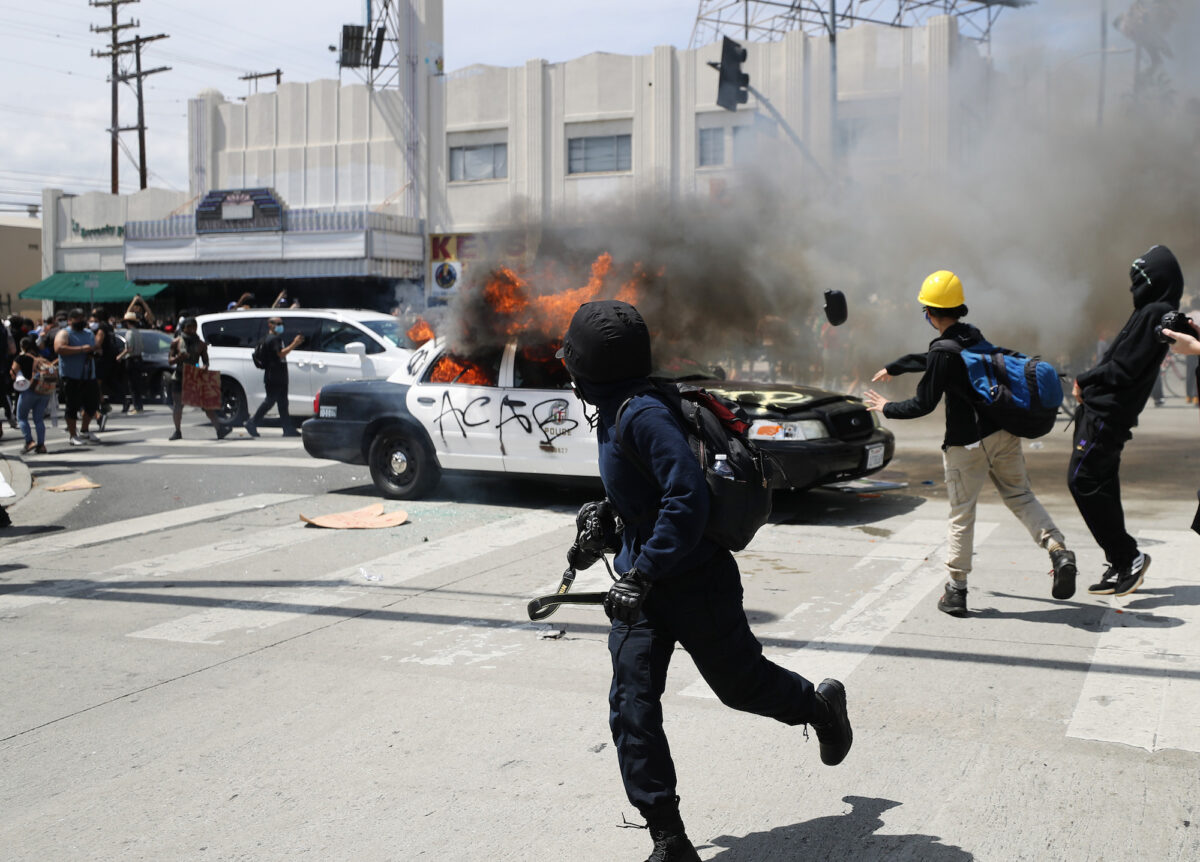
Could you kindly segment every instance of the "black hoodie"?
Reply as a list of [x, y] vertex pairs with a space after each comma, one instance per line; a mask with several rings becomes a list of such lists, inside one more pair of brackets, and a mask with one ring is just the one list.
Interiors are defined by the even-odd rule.
[[1130, 272], [1132, 293], [1135, 310], [1095, 367], [1079, 375], [1077, 379], [1085, 409], [1104, 421], [1107, 426], [1123, 429], [1127, 437], [1148, 399], [1169, 346], [1156, 340], [1154, 330], [1166, 312], [1178, 310], [1184, 284], [1181, 269], [1174, 255], [1164, 246], [1157, 245], [1132, 263]]
[[999, 429], [989, 421], [976, 413], [972, 403], [972, 389], [965, 364], [958, 355], [937, 347], [940, 342], [954, 341], [960, 347], [969, 347], [982, 341], [983, 337], [977, 328], [964, 322], [957, 322], [932, 340], [928, 354], [908, 354], [885, 367], [891, 375], [923, 370], [924, 374], [912, 399], [885, 404], [883, 416], [893, 419], [911, 419], [926, 415], [935, 410], [944, 393], [946, 400], [946, 429], [943, 447], [971, 445]]

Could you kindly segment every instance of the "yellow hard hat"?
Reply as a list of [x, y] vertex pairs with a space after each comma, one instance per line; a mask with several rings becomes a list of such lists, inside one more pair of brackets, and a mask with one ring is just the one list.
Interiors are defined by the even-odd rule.
[[933, 273], [926, 278], [919, 293], [918, 300], [923, 306], [938, 308], [955, 308], [964, 304], [964, 294], [961, 281], [953, 272], [942, 270]]

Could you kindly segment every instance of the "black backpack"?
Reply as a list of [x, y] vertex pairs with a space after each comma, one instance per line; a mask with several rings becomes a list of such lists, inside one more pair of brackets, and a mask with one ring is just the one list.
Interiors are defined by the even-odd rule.
[[252, 354], [252, 361], [255, 367], [261, 369], [266, 369], [265, 343], [266, 339], [264, 338], [257, 343], [253, 349]]
[[[746, 437], [751, 424], [744, 410], [736, 403], [693, 385], [652, 380], [648, 391], [658, 394], [681, 421], [687, 434], [689, 444], [703, 469], [710, 494], [710, 510], [704, 536], [716, 544], [731, 551], [740, 551], [748, 545], [759, 528], [767, 522], [771, 514], [773, 482], [779, 471], [771, 458]], [[615, 424], [615, 435], [619, 453], [624, 454], [621, 420], [631, 399], [627, 399], [618, 409]], [[629, 459], [648, 479], [657, 484], [653, 472], [635, 455]], [[720, 475], [714, 469], [719, 454], [723, 455], [733, 475]]]

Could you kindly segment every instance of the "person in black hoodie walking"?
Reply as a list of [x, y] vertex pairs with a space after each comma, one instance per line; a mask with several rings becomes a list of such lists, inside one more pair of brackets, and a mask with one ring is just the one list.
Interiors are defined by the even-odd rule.
[[1079, 403], [1075, 415], [1074, 446], [1068, 472], [1068, 486], [1088, 528], [1106, 556], [1107, 568], [1088, 592], [1095, 595], [1128, 595], [1142, 584], [1151, 557], [1139, 551], [1136, 540], [1127, 532], [1120, 494], [1119, 470], [1122, 450], [1150, 396], [1169, 345], [1156, 339], [1154, 330], [1167, 312], [1178, 310], [1184, 283], [1180, 264], [1166, 246], [1156, 245], [1132, 263], [1130, 274], [1134, 311], [1096, 366], [1077, 376], [1073, 391]]
[[[609, 696], [611, 730], [627, 797], [646, 820], [655, 847], [647, 862], [700, 862], [681, 819], [674, 766], [664, 730], [661, 700], [674, 647], [682, 644], [713, 691], [728, 706], [792, 725], [813, 724], [825, 765], [840, 764], [853, 745], [844, 685], [830, 678], [817, 685], [765, 658], [743, 610], [740, 574], [732, 554], [705, 537], [709, 511], [709, 492], [704, 472], [693, 452], [676, 411], [647, 379], [651, 369], [650, 337], [645, 323], [635, 307], [615, 300], [586, 303], [574, 315], [560, 351], [578, 397], [598, 409], [597, 435], [600, 473], [609, 502], [621, 515], [624, 526], [614, 564], [620, 576], [606, 596], [604, 609], [613, 622], [608, 639], [614, 673]], [[617, 414], [625, 403], [618, 434]]]
[[971, 572], [976, 505], [985, 480], [989, 475], [1005, 503], [1040, 546], [1049, 552], [1053, 577], [1052, 594], [1055, 599], [1066, 600], [1074, 594], [1077, 569], [1074, 553], [1066, 548], [1064, 537], [1032, 491], [1019, 437], [1000, 428], [973, 407], [972, 388], [960, 350], [985, 340], [977, 328], [960, 320], [968, 314], [961, 281], [954, 273], [945, 270], [932, 273], [923, 284], [918, 297], [927, 321], [939, 332], [927, 353], [905, 355], [875, 374], [872, 381], [887, 381], [899, 373], [924, 371], [913, 399], [893, 403], [871, 389], [863, 395], [869, 409], [892, 419], [912, 419], [931, 413], [945, 394], [946, 430], [942, 450], [950, 508], [947, 561], [949, 578], [937, 606], [942, 612], [959, 617], [967, 615], [967, 577]]

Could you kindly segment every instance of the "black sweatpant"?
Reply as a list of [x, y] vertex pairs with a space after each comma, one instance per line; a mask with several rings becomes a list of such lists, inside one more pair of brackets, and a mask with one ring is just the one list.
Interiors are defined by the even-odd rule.
[[610, 725], [627, 797], [644, 816], [675, 807], [676, 774], [664, 729], [661, 702], [672, 653], [677, 642], [686, 649], [708, 685], [725, 705], [794, 725], [809, 723], [816, 699], [813, 683], [763, 657], [761, 645], [751, 631], [742, 604], [743, 593], [737, 565], [729, 551], [719, 551], [702, 567], [653, 584], [643, 608], [643, 617], [631, 627], [614, 620], [608, 642], [613, 663], [613, 679], [610, 694]]
[[1076, 409], [1073, 452], [1068, 471], [1068, 486], [1083, 518], [1097, 544], [1104, 550], [1107, 562], [1117, 568], [1129, 565], [1139, 553], [1136, 541], [1127, 531], [1120, 495], [1119, 471], [1121, 455], [1125, 441], [1131, 436], [1127, 428], [1107, 426], [1104, 420], [1094, 415], [1082, 405]]
[[277, 407], [284, 435], [295, 433], [295, 429], [289, 413], [288, 392], [288, 382], [285, 377], [282, 382], [270, 382], [264, 384], [266, 397], [264, 401], [257, 409], [251, 421], [255, 425], [259, 424], [273, 405]]

